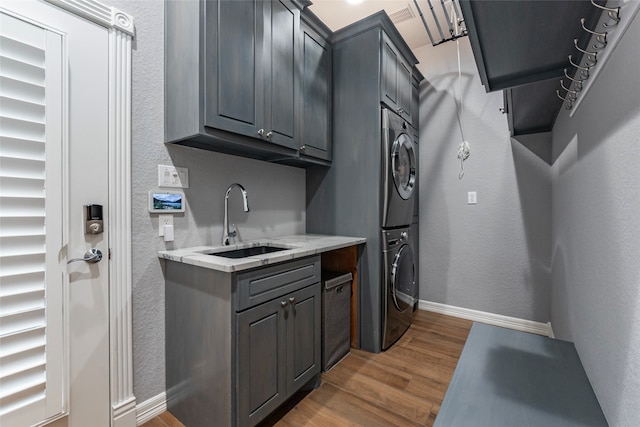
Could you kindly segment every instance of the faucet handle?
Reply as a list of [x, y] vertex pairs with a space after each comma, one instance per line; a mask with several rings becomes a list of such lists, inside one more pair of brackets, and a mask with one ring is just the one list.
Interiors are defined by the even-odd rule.
[[229, 232], [227, 236], [236, 238], [235, 237], [237, 234], [237, 230], [235, 224], [231, 224], [229, 227]]

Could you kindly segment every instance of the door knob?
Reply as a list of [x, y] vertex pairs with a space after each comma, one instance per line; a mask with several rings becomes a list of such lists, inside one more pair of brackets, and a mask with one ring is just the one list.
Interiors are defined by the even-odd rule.
[[88, 263], [95, 263], [100, 262], [103, 256], [102, 253], [99, 249], [95, 249], [90, 249], [86, 251], [83, 257], [84, 258], [78, 258], [72, 259], [67, 262], [67, 264], [74, 263], [72, 262], [84, 261]]
[[259, 136], [263, 137], [264, 135], [264, 129], [259, 129], [258, 132], [257, 132]]
[[271, 132], [269, 132], [266, 134], [266, 138], [270, 139], [272, 137], [273, 133], [274, 132], [269, 131]]
[[289, 303], [293, 305], [294, 303], [295, 305], [295, 297], [290, 297], [289, 299]]
[[286, 307], [287, 305], [287, 301], [281, 301], [281, 307]]

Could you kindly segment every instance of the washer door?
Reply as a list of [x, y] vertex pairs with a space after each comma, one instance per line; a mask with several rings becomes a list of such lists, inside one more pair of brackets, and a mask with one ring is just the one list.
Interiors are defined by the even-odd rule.
[[408, 200], [412, 195], [414, 189], [416, 177], [416, 162], [414, 146], [412, 141], [407, 134], [402, 133], [394, 142], [391, 152], [392, 174], [395, 186], [398, 193], [404, 200]]
[[406, 243], [399, 250], [395, 256], [391, 269], [391, 275], [390, 279], [391, 283], [391, 297], [395, 306], [398, 311], [403, 312], [407, 310], [412, 310], [415, 302], [415, 272], [413, 254], [411, 247]]

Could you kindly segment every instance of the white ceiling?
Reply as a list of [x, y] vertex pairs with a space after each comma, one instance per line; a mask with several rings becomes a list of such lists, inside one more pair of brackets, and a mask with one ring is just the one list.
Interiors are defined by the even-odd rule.
[[[400, 22], [394, 21], [395, 25], [409, 46], [413, 50], [423, 45], [431, 43], [413, 0], [365, 0], [361, 3], [356, 5], [349, 4], [344, 0], [312, 0], [313, 4], [309, 7], [333, 32], [383, 9], [391, 16], [395, 13], [401, 12], [406, 18], [409, 14], [414, 16]], [[419, 0], [418, 3], [436, 42], [441, 40], [427, 0]], [[442, 14], [442, 8], [440, 0], [431, 0], [435, 10], [439, 17], [443, 32], [448, 37], [448, 28]], [[451, 1], [447, 0], [444, 5], [449, 11], [451, 8]]]

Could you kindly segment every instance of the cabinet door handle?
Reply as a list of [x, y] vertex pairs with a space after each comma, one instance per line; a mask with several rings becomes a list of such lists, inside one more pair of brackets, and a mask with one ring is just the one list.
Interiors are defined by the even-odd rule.
[[273, 133], [274, 132], [269, 131], [271, 132], [269, 132], [266, 134], [266, 138], [270, 139], [272, 137]]
[[281, 301], [281, 307], [286, 307], [287, 305], [287, 301]]
[[395, 111], [399, 114], [403, 114], [405, 112], [403, 108], [399, 108]]
[[300, 151], [305, 151], [306, 149], [306, 145], [302, 145], [300, 148]]
[[264, 129], [259, 129], [258, 132], [257, 132], [259, 136], [263, 137], [264, 135]]
[[295, 297], [290, 297], [289, 299], [289, 303], [293, 304], [291, 305], [295, 304]]

